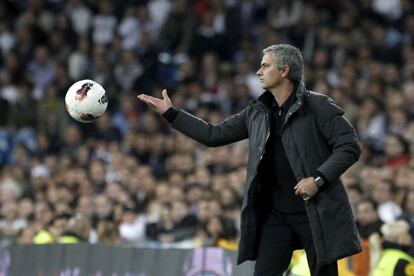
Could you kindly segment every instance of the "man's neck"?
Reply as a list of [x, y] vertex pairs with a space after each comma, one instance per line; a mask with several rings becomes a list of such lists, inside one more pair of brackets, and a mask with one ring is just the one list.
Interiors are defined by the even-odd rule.
[[294, 83], [293, 83], [289, 81], [286, 81], [274, 88], [268, 90], [271, 92], [275, 99], [278, 105], [281, 106], [294, 91], [295, 86]]

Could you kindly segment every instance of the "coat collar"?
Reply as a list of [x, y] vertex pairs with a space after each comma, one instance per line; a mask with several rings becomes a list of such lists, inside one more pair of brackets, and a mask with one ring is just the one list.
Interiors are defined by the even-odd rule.
[[[292, 114], [298, 110], [303, 104], [303, 100], [304, 96], [307, 92], [307, 91], [303, 82], [302, 81], [298, 83], [296, 90], [294, 93], [296, 94], [296, 101], [291, 107], [289, 111], [290, 114]], [[267, 100], [264, 100], [268, 97], [270, 92], [266, 90], [265, 92], [261, 94], [258, 98], [254, 99], [249, 102], [249, 105], [262, 111], [269, 113], [270, 109], [268, 108], [264, 102]]]

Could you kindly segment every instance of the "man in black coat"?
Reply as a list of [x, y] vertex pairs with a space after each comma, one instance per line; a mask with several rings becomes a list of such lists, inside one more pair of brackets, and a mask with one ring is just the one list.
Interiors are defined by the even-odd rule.
[[300, 248], [305, 249], [312, 275], [338, 275], [336, 260], [356, 253], [361, 250], [358, 234], [347, 195], [339, 177], [359, 158], [360, 151], [355, 130], [343, 116], [343, 111], [327, 96], [306, 90], [302, 81], [304, 67], [301, 52], [296, 48], [287, 44], [277, 44], [264, 49], [261, 65], [257, 73], [262, 86], [265, 91], [260, 97], [251, 101], [247, 107], [218, 124], [208, 123], [182, 110], [178, 110], [173, 107], [166, 91], [162, 92], [163, 100], [142, 94], [137, 97], [152, 107], [169, 121], [174, 128], [199, 142], [209, 146], [220, 146], [249, 138], [249, 154], [246, 183], [241, 216], [241, 239], [239, 245], [238, 264], [248, 260], [256, 260], [255, 275], [281, 275], [288, 268], [293, 250]]

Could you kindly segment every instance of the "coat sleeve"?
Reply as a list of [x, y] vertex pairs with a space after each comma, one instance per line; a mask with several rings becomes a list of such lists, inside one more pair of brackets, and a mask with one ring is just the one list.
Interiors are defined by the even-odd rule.
[[359, 159], [360, 153], [360, 149], [356, 132], [348, 120], [343, 116], [344, 112], [335, 104], [331, 98], [325, 96], [321, 96], [320, 101], [314, 109], [315, 111], [316, 121], [320, 132], [328, 145], [332, 149], [332, 153], [322, 165], [318, 167], [317, 171], [321, 173], [325, 178], [329, 182], [339, 178], [347, 169]]
[[172, 127], [189, 137], [209, 147], [215, 147], [224, 145], [239, 141], [248, 138], [248, 133], [246, 123], [246, 118], [247, 107], [244, 110], [229, 117], [219, 124], [215, 124], [209, 123], [201, 119], [182, 110], [180, 110], [176, 118], [172, 123]]

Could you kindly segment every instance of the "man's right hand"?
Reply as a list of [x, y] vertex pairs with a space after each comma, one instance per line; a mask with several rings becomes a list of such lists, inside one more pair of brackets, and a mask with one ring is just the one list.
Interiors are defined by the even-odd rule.
[[172, 105], [170, 98], [169, 98], [166, 90], [165, 89], [162, 91], [162, 95], [163, 99], [161, 99], [144, 94], [141, 94], [137, 96], [138, 99], [147, 104], [160, 114], [162, 114], [168, 110]]

